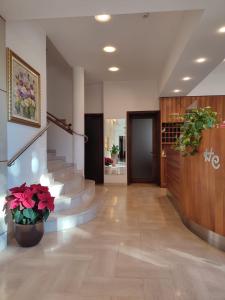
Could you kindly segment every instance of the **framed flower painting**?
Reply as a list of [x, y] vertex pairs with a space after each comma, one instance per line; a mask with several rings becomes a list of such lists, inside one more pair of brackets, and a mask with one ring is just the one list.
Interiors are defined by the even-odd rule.
[[9, 110], [9, 121], [19, 123], [30, 126], [39, 127], [41, 122], [40, 119], [41, 106], [40, 89], [40, 74], [29, 65], [17, 55], [12, 51], [9, 48], [7, 52], [8, 66], [8, 88]]

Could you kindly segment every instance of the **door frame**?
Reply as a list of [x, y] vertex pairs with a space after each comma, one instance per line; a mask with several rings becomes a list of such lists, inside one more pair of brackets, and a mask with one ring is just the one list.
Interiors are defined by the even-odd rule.
[[[101, 182], [97, 183], [98, 184], [104, 184], [104, 114], [102, 113], [85, 113], [84, 118], [85, 126], [86, 122], [86, 117], [93, 118], [99, 118], [101, 122], [100, 128], [101, 134], [100, 145], [101, 153], [100, 153], [102, 158], [101, 163], [101, 171], [102, 169], [101, 176]], [[84, 160], [84, 165], [85, 165], [85, 161]], [[85, 167], [84, 166], [84, 171], [85, 169]], [[85, 160], [85, 157], [84, 158]]]
[[[153, 133], [155, 136], [156, 143], [157, 163], [158, 167], [157, 182], [155, 183], [159, 184], [160, 182], [160, 111], [158, 110], [156, 111], [127, 111], [127, 119], [126, 117], [127, 123], [127, 184], [135, 183], [133, 182], [132, 183], [131, 173], [132, 175], [131, 158], [131, 152], [132, 132], [131, 121], [133, 116], [154, 116], [156, 119], [156, 128]], [[134, 181], [137, 182], [143, 183], [147, 183], [147, 181], [143, 180]]]

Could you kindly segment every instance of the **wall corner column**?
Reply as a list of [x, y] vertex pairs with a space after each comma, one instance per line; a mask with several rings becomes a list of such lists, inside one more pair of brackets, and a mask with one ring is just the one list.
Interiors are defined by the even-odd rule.
[[[84, 134], [84, 88], [85, 90], [84, 81], [84, 69], [78, 66], [73, 68], [73, 130], [81, 134]], [[82, 136], [74, 135], [74, 163], [77, 168], [83, 172], [84, 172], [84, 139]]]
[[[6, 58], [5, 47], [5, 22], [0, 16], [0, 161], [3, 161], [7, 159], [7, 120], [8, 108], [6, 92], [6, 61], [5, 56]], [[5, 221], [5, 213], [3, 212], [3, 208], [5, 201], [5, 197], [7, 193], [7, 162], [0, 162], [0, 251], [7, 247], [7, 225]]]

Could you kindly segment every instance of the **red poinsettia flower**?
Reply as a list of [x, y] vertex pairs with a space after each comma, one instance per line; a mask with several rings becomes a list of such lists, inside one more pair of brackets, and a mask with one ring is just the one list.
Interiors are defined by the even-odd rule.
[[21, 208], [33, 208], [35, 204], [35, 202], [33, 199], [32, 201], [33, 193], [31, 190], [28, 189], [23, 192], [17, 193], [13, 193], [13, 197], [15, 198], [11, 200], [9, 204], [9, 208], [11, 209], [18, 208], [16, 207], [21, 206]]
[[19, 187], [15, 187], [8, 190], [13, 194], [16, 193], [23, 193], [27, 188], [26, 183], [24, 183]]
[[40, 184], [34, 184], [30, 186], [30, 189], [34, 192], [32, 193], [36, 193], [43, 192], [44, 193], [49, 191], [48, 187], [44, 186], [43, 186]]
[[[34, 184], [27, 187], [25, 183], [19, 187], [12, 188], [10, 195], [6, 196], [6, 201], [3, 210], [7, 211], [7, 208], [11, 210], [13, 220], [19, 224], [27, 225], [28, 224], [33, 224], [43, 220], [46, 221], [50, 211], [54, 211], [54, 197], [51, 197], [48, 187], [38, 184]], [[34, 213], [29, 215], [25, 209], [31, 209]], [[48, 214], [45, 212], [48, 211]]]
[[54, 197], [51, 197], [51, 195], [48, 191], [47, 193], [38, 193], [38, 198], [40, 202], [38, 204], [38, 209], [41, 210], [45, 209], [46, 208], [50, 210], [51, 211], [55, 210], [54, 209]]

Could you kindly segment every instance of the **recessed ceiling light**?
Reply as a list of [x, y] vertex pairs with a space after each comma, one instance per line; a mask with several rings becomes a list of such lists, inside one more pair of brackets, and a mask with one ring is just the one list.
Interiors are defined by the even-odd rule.
[[193, 78], [186, 76], [188, 77], [183, 77], [182, 80], [184, 81], [188, 81], [192, 79]]
[[112, 72], [116, 72], [119, 71], [119, 68], [114, 66], [107, 69]]
[[195, 60], [197, 61], [195, 62], [200, 63], [204, 63], [206, 60], [207, 59], [202, 57]]
[[220, 33], [225, 33], [225, 26], [223, 27], [222, 27], [217, 31]]
[[110, 21], [111, 17], [110, 15], [106, 14], [100, 14], [102, 15], [97, 15], [95, 16], [95, 20], [99, 22], [106, 22]]
[[176, 89], [172, 92], [176, 93], [180, 93], [182, 91], [178, 89]]
[[112, 46], [105, 46], [103, 49], [103, 51], [108, 53], [112, 53], [116, 51], [116, 48]]

